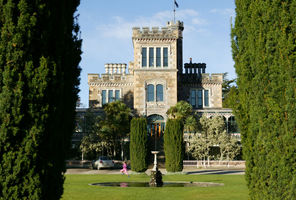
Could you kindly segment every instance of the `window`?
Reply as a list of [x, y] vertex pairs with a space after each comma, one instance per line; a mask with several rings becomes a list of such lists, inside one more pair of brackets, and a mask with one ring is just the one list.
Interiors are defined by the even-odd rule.
[[168, 48], [166, 47], [164, 48], [163, 49], [163, 66], [166, 67], [168, 66]]
[[146, 67], [147, 65], [147, 49], [148, 48], [144, 47], [142, 49], [142, 67]]
[[149, 84], [147, 88], [147, 101], [149, 102], [154, 101], [154, 85], [150, 84]]
[[209, 90], [197, 89], [192, 89], [190, 92], [190, 96], [189, 101], [193, 108], [198, 108], [209, 107]]
[[209, 105], [209, 98], [208, 93], [209, 91], [208, 90], [204, 90], [204, 106], [208, 107]]
[[109, 103], [114, 101], [113, 92], [113, 90], [109, 90], [108, 93], [108, 101]]
[[[105, 103], [110, 103], [115, 101], [120, 100], [120, 90], [117, 90], [112, 89], [108, 90], [102, 90], [102, 105], [107, 104]], [[114, 95], [115, 92], [115, 97]], [[108, 96], [108, 100], [107, 98]]]
[[157, 47], [156, 50], [156, 67], [160, 67], [161, 65], [161, 48]]
[[196, 90], [191, 90], [190, 100], [190, 104], [194, 107], [196, 107]]
[[106, 90], [102, 90], [102, 105], [106, 104]]
[[120, 90], [115, 90], [115, 101], [121, 100], [120, 99]]
[[142, 47], [142, 66], [143, 68], [148, 66], [152, 68], [153, 67], [168, 67], [168, 47]]
[[202, 90], [197, 90], [197, 106], [198, 108], [202, 108], [203, 103], [202, 100], [203, 100], [202, 95]]
[[149, 67], [153, 67], [154, 65], [154, 48], [150, 47], [149, 50]]
[[156, 101], [163, 101], [163, 85], [159, 84], [157, 85], [156, 86]]

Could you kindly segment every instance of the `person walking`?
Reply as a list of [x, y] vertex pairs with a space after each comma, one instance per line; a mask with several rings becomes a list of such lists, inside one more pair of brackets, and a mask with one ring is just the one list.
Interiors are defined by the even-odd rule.
[[129, 177], [127, 170], [127, 164], [125, 160], [123, 163], [123, 168], [119, 171], [123, 174], [121, 175], [125, 174]]

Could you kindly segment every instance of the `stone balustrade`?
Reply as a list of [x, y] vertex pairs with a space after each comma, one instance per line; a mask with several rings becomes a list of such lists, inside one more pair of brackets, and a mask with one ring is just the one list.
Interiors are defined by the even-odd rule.
[[108, 74], [126, 74], [127, 64], [123, 63], [108, 63], [106, 64], [105, 65], [105, 73]]

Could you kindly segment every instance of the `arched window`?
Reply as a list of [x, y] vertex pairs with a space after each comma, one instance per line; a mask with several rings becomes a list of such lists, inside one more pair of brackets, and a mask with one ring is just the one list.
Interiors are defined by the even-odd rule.
[[150, 84], [147, 86], [147, 101], [149, 102], [154, 101], [154, 85]]
[[156, 101], [163, 101], [163, 85], [159, 84], [157, 85], [156, 86]]

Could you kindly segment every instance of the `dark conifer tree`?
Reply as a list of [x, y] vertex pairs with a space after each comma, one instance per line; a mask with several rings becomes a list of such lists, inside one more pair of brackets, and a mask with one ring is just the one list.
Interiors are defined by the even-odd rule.
[[183, 124], [181, 119], [168, 119], [166, 125], [164, 136], [164, 142], [165, 162], [165, 166], [167, 171], [172, 172], [182, 171], [183, 169], [184, 146], [183, 137]]
[[296, 58], [295, 54], [296, 50], [296, 0], [289, 0], [285, 1], [279, 0], [236, 0], [236, 14], [235, 25], [232, 31], [233, 42], [232, 45], [236, 72], [238, 77], [237, 81], [238, 89], [238, 104], [235, 114], [238, 120], [242, 136], [243, 149], [246, 162], [246, 177], [250, 193], [251, 199], [295, 199], [296, 179], [296, 133], [295, 129], [296, 125]]
[[134, 171], [138, 172], [142, 172], [146, 170], [147, 168], [147, 122], [145, 118], [133, 118], [131, 122], [130, 143], [130, 153], [131, 169]]
[[81, 47], [81, 41], [78, 37], [79, 28], [73, 16], [80, 0], [54, 0], [48, 1], [42, 0], [38, 1], [26, 0], [0, 0], [0, 7], [0, 199], [59, 199], [63, 192], [66, 153], [70, 145], [71, 136], [74, 126], [75, 106], [78, 90], [80, 69], [78, 65], [80, 61]]

